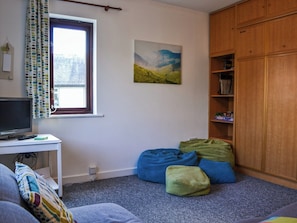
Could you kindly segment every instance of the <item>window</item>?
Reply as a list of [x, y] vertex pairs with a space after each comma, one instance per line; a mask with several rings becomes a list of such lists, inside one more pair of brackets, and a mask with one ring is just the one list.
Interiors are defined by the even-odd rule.
[[80, 21], [72, 19], [50, 18], [50, 83], [51, 93], [50, 97], [52, 114], [88, 114], [93, 113], [93, 25], [95, 25], [91, 22]]

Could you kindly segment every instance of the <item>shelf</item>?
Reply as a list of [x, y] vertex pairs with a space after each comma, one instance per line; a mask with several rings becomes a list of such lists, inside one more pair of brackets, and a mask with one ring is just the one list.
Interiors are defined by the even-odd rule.
[[230, 72], [234, 72], [234, 68], [230, 68], [232, 69], [228, 69], [216, 70], [210, 72], [213, 74], [217, 74]]
[[59, 188], [58, 184], [57, 184], [53, 178], [50, 177], [45, 179], [49, 186], [54, 190], [58, 190]]
[[214, 95], [211, 95], [212, 98], [232, 98], [235, 96], [232, 94], [226, 94], [224, 95], [218, 94]]
[[231, 136], [220, 136], [218, 137], [210, 137], [211, 139], [215, 139], [222, 140], [232, 145], [233, 143], [233, 141], [231, 140], [233, 140]]
[[227, 124], [233, 124], [233, 121], [228, 121], [213, 119], [209, 120], [212, 122]]
[[50, 167], [43, 167], [45, 168], [36, 169], [35, 172], [41, 176], [48, 184], [52, 189], [57, 190], [59, 189], [59, 185], [56, 182], [51, 176], [50, 171]]

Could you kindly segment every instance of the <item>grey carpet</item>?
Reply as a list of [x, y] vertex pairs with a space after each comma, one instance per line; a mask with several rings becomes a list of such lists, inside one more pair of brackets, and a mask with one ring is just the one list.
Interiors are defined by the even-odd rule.
[[180, 197], [167, 194], [165, 190], [165, 185], [143, 181], [134, 176], [122, 177], [78, 184], [69, 185], [64, 187], [64, 191], [63, 200], [67, 207], [73, 207], [97, 203], [111, 202], [116, 203], [124, 207], [140, 218], [146, 223], [232, 223], [238, 220], [255, 216], [264, 216], [283, 206], [297, 201], [297, 190], [291, 189], [270, 183], [248, 176], [237, 174], [237, 182], [233, 184], [224, 184], [212, 185], [210, 195], [195, 197]]

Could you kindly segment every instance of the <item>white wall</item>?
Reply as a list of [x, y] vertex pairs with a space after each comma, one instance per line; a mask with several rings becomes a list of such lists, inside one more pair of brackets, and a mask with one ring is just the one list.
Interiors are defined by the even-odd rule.
[[[208, 14], [204, 13], [167, 5], [150, 0], [97, 0], [96, 4], [105, 4], [123, 8], [122, 12], [111, 10], [107, 13], [101, 8], [50, 0], [50, 12], [55, 13], [96, 19], [98, 27], [97, 55], [98, 59], [97, 73], [98, 91], [98, 110], [105, 117], [83, 118], [59, 118], [35, 121], [35, 130], [40, 133], [50, 133], [62, 139], [63, 173], [64, 183], [78, 182], [88, 180], [87, 173], [89, 164], [95, 164], [99, 167], [98, 178], [121, 176], [134, 173], [139, 154], [146, 149], [155, 148], [178, 148], [179, 142], [193, 137], [206, 138], [208, 130], [207, 122], [208, 108]], [[133, 67], [134, 39], [179, 45], [182, 45], [182, 85], [147, 84], [133, 83]], [[7, 38], [15, 48], [14, 80], [0, 80], [0, 96], [17, 96], [24, 95], [23, 58], [24, 52], [23, 48], [24, 38], [25, 0], [0, 0], [0, 45], [4, 44]]]

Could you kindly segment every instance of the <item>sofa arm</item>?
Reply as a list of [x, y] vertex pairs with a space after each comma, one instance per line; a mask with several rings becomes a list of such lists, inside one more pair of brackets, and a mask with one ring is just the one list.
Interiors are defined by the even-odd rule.
[[115, 222], [120, 223], [143, 223], [140, 219], [124, 208], [116, 204], [112, 203], [99, 203], [101, 204], [96, 204], [83, 206], [79, 207], [71, 208], [68, 209], [72, 212], [74, 220], [75, 220], [80, 223], [94, 223], [94, 222], [98, 223], [102, 222], [107, 223], [111, 223]]
[[287, 217], [297, 218], [297, 202], [293, 202], [295, 203], [292, 203], [281, 208], [269, 215], [268, 217], [278, 216], [282, 216]]
[[258, 223], [267, 219], [271, 217], [279, 216], [282, 217], [288, 217], [297, 218], [297, 202], [294, 202], [294, 203], [287, 205], [281, 208], [276, 211], [265, 217], [259, 217], [247, 219], [239, 221], [236, 222], [238, 223]]
[[22, 207], [14, 203], [6, 201], [0, 201], [0, 222], [18, 223], [22, 222], [29, 223], [39, 223], [39, 221], [28, 211]]
[[246, 219], [235, 222], [238, 223], [258, 223], [268, 218], [259, 217], [255, 217], [255, 218]]

